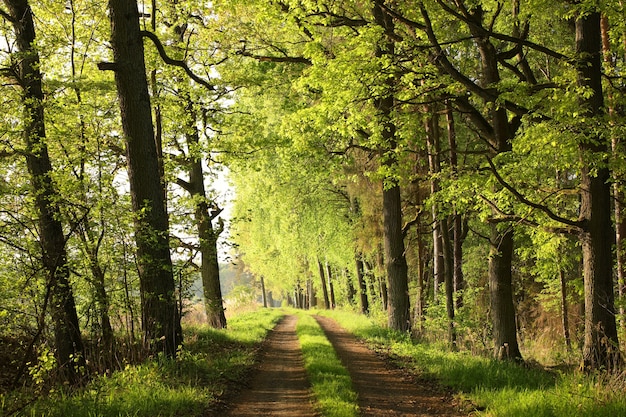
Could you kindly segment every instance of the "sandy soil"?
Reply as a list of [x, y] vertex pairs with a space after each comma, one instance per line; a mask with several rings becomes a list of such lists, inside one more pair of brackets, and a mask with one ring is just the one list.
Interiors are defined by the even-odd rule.
[[[431, 417], [435, 416], [454, 417], [465, 415], [461, 413], [453, 397], [431, 381], [414, 378], [395, 368], [377, 355], [331, 319], [319, 316], [315, 316], [351, 375], [353, 387], [358, 394], [361, 415], [381, 417], [394, 416], [408, 416]], [[318, 417], [312, 406], [313, 399], [310, 392], [295, 330], [298, 317], [286, 316], [270, 334], [267, 340], [258, 366], [252, 374], [249, 387], [239, 394], [230, 398], [230, 402], [220, 414], [230, 417], [274, 416], [279, 417]]]

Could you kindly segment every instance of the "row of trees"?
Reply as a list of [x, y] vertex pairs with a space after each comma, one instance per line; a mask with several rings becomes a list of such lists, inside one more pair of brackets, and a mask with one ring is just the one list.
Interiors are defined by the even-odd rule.
[[124, 346], [133, 346], [139, 332], [147, 351], [173, 356], [182, 340], [180, 323], [189, 279], [201, 273], [209, 322], [216, 327], [226, 326], [218, 275], [216, 242], [221, 230], [220, 211], [205, 180], [218, 162], [229, 166], [237, 194], [233, 235], [241, 258], [268, 288], [299, 305], [343, 305], [358, 301], [361, 311], [385, 310], [390, 328], [427, 334], [438, 326], [455, 346], [480, 336], [499, 358], [521, 360], [520, 336], [528, 340], [540, 325], [536, 315], [558, 304], [564, 340], [570, 341], [568, 317], [584, 298], [583, 361], [587, 368], [613, 368], [620, 362], [614, 293], [623, 294], [623, 164], [622, 157], [624, 28], [621, 3], [470, 0], [386, 1], [186, 1], [141, 3], [111, 0], [107, 8], [93, 0], [46, 1], [4, 0], [2, 15], [2, 98], [0, 257], [0, 314], [4, 335], [23, 338], [26, 347], [17, 382], [33, 352], [51, 345], [68, 380], [79, 380], [91, 349], [105, 370], [114, 364]]
[[[203, 76], [190, 69], [187, 59], [201, 60], [212, 52], [206, 49], [192, 51], [183, 44], [195, 35], [187, 5], [144, 5], [140, 11], [136, 1], [110, 1], [107, 7], [99, 2], [74, 0], [68, 2], [7, 0], [0, 7], [2, 22], [2, 100], [1, 181], [0, 248], [3, 264], [0, 280], [0, 314], [3, 340], [18, 340], [23, 348], [15, 358], [16, 371], [11, 383], [19, 384], [33, 355], [53, 352], [62, 379], [74, 383], [82, 381], [89, 371], [87, 358], [100, 372], [149, 354], [175, 355], [182, 342], [181, 317], [190, 282], [198, 275], [202, 276], [208, 321], [213, 327], [226, 327], [219, 280], [217, 241], [221, 226], [213, 223], [221, 211], [205, 187], [205, 172], [210, 165], [206, 128], [210, 122], [207, 113], [224, 92], [212, 83], [208, 64]], [[183, 45], [167, 52], [157, 34]]]
[[[424, 320], [441, 299], [450, 344], [458, 343], [459, 320], [472, 312], [484, 329], [484, 315], [490, 315], [490, 336], [496, 357], [521, 360], [519, 332], [537, 325], [530, 319], [553, 300], [559, 304], [563, 337], [570, 344], [569, 304], [584, 301], [584, 323], [581, 341], [583, 363], [587, 369], [615, 368], [620, 361], [615, 292], [623, 293], [622, 147], [624, 30], [620, 2], [464, 1], [460, 0], [340, 2], [286, 0], [274, 2], [213, 2], [219, 24], [213, 36], [236, 66], [224, 66], [219, 73], [234, 85], [248, 87], [237, 93], [227, 143], [255, 157], [233, 165], [239, 222], [235, 225], [242, 255], [249, 268], [299, 303], [297, 293], [307, 288], [309, 304], [314, 297], [310, 287], [325, 295], [330, 289], [350, 300], [360, 288], [361, 309], [368, 310], [367, 295], [378, 297], [386, 309], [390, 328], [423, 330]], [[326, 289], [333, 276], [342, 285]]]

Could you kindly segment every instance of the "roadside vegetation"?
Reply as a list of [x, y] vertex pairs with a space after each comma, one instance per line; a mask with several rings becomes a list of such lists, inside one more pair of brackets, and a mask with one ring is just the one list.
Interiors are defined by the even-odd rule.
[[[305, 365], [317, 403], [317, 408], [323, 417], [358, 416], [357, 395], [352, 389], [350, 378], [312, 314], [320, 314], [334, 318], [345, 328], [391, 358], [399, 366], [419, 376], [431, 378], [456, 392], [473, 416], [504, 417], [577, 417], [626, 415], [626, 374], [604, 373], [585, 374], [566, 363], [547, 369], [536, 364], [523, 366], [507, 361], [499, 361], [465, 351], [453, 352], [442, 343], [416, 341], [407, 334], [386, 329], [381, 320], [346, 311], [287, 311], [299, 315], [297, 333], [301, 344]], [[225, 330], [212, 329], [206, 326], [190, 325], [185, 327], [185, 345], [174, 360], [159, 356], [137, 365], [130, 364], [108, 376], [98, 376], [82, 388], [61, 388], [46, 376], [44, 364], [33, 370], [33, 378], [40, 383], [34, 387], [0, 396], [0, 416], [74, 417], [165, 416], [196, 417], [215, 413], [233, 385], [240, 385], [249, 375], [258, 347], [269, 331], [286, 312], [281, 309], [260, 309], [229, 318], [229, 328]]]
[[232, 317], [227, 330], [218, 330], [205, 326], [189, 326], [185, 328], [185, 344], [175, 359], [159, 356], [137, 365], [128, 365], [108, 376], [98, 376], [84, 387], [70, 390], [59, 389], [54, 381], [45, 381], [43, 374], [41, 383], [47, 385], [35, 387], [40, 391], [38, 399], [32, 400], [34, 393], [22, 391], [14, 392], [9, 395], [0, 395], [0, 415], [8, 416], [67, 417], [114, 417], [125, 416], [142, 417], [169, 416], [188, 417], [205, 415], [207, 411], [219, 407], [220, 400], [230, 386], [246, 379], [250, 368], [254, 363], [258, 346], [284, 313], [280, 310], [263, 309]]
[[359, 411], [357, 403], [357, 394], [353, 391], [350, 377], [347, 370], [342, 364], [331, 344], [315, 319], [310, 314], [298, 313], [299, 318], [296, 331], [301, 345], [305, 366], [311, 387], [317, 403], [318, 410], [326, 417], [355, 417], [359, 415]]
[[626, 415], [626, 374], [613, 374], [601, 372], [590, 374], [579, 372], [576, 367], [565, 366], [546, 369], [538, 365], [521, 366], [509, 361], [500, 361], [464, 352], [452, 352], [443, 344], [417, 342], [407, 334], [390, 330], [363, 315], [336, 310], [319, 312], [336, 320], [345, 328], [366, 341], [375, 349], [384, 351], [399, 365], [416, 374], [430, 377], [458, 392], [461, 398], [469, 402], [476, 411], [473, 415], [495, 417], [568, 417], [621, 416]]

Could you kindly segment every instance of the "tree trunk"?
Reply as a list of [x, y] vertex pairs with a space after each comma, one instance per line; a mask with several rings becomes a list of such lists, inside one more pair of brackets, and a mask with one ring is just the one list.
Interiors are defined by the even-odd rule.
[[52, 167], [47, 148], [44, 117], [42, 79], [39, 56], [35, 48], [35, 30], [32, 11], [27, 0], [5, 0], [14, 29], [19, 56], [17, 80], [23, 91], [23, 134], [27, 166], [38, 217], [39, 236], [43, 266], [46, 276], [46, 284], [50, 298], [50, 310], [54, 325], [55, 345], [56, 350], [55, 355], [67, 381], [71, 383], [79, 382], [80, 368], [84, 366], [83, 346], [73, 292], [69, 280], [70, 272], [67, 260], [66, 245], [59, 208], [55, 202], [59, 200], [57, 191], [51, 177]]
[[562, 325], [563, 334], [567, 350], [571, 352], [571, 340], [569, 328], [569, 314], [568, 310], [566, 276], [564, 269], [560, 266], [559, 275], [561, 294], [561, 303]]
[[330, 303], [327, 286], [326, 283], [326, 278], [324, 272], [324, 266], [318, 258], [317, 263], [318, 261], [318, 267], [320, 278], [320, 282], [322, 290], [324, 301], [324, 305], [325, 309], [329, 310], [330, 308]]
[[196, 203], [195, 212], [195, 217], [200, 245], [201, 259], [201, 273], [205, 306], [208, 323], [212, 328], [226, 328], [227, 325], [220, 282], [219, 262], [217, 254], [217, 242], [222, 226], [221, 219], [219, 228], [214, 228], [212, 222], [222, 211], [213, 204], [209, 206], [204, 183], [204, 174], [202, 164], [202, 158], [198, 155], [194, 154], [199, 146], [200, 139], [196, 125], [196, 113], [191, 101], [188, 97], [185, 112], [187, 116], [187, 131], [186, 136], [190, 155], [189, 182], [185, 187]]
[[[441, 170], [439, 155], [440, 151], [439, 136], [438, 115], [428, 107], [425, 110], [426, 116], [425, 128], [428, 154], [428, 158], [430, 175], [431, 195], [435, 194], [440, 190], [438, 176]], [[433, 294], [434, 302], [438, 303], [438, 293], [440, 284], [445, 280], [445, 273], [444, 250], [441, 222], [438, 218], [437, 204], [433, 203], [431, 207], [433, 248]]]
[[[618, 295], [621, 301], [626, 293], [626, 216], [624, 212], [624, 200], [626, 196], [624, 193], [624, 188], [625, 182], [623, 176], [613, 173], [613, 194], [614, 208], [616, 265], [617, 285]], [[610, 46], [609, 29], [609, 18], [603, 15], [601, 19], [601, 25], [602, 45], [605, 68], [607, 68], [610, 76], [615, 76], [617, 73], [612, 57]], [[613, 95], [613, 86], [609, 83], [607, 94], [608, 104], [608, 110], [611, 124], [615, 126], [616, 110], [616, 104]], [[621, 139], [618, 134], [613, 134], [611, 138], [611, 148], [613, 155], [618, 155], [622, 152], [623, 144]], [[619, 324], [621, 328], [626, 328], [625, 311], [623, 303], [620, 303], [619, 312]], [[623, 37], [624, 44], [626, 44], [626, 33]], [[619, 115], [622, 116], [623, 110]]]
[[[513, 243], [513, 228], [507, 227], [502, 232], [498, 223], [492, 223], [491, 228], [491, 236], [489, 266], [489, 282], [490, 290], [494, 339], [494, 350], [497, 358], [506, 359], [522, 360], [517, 337], [516, 313], [513, 301], [512, 273]], [[492, 101], [487, 103], [490, 108], [490, 121], [493, 128], [492, 148], [491, 157], [512, 150], [510, 140], [513, 133], [506, 109]], [[494, 85], [501, 81], [498, 67], [497, 50], [481, 29], [473, 28], [472, 31], [475, 36], [481, 58], [482, 68], [482, 81], [485, 87]], [[482, 9], [477, 8], [474, 14], [482, 20], [483, 14]]]
[[[380, 291], [382, 299], [384, 312], [388, 310], [388, 292], [386, 278], [384, 275], [379, 273], [378, 276]], [[385, 267], [384, 258], [384, 250], [380, 243], [377, 252], [377, 267], [379, 271], [384, 271]]]
[[263, 276], [260, 277], [260, 282], [262, 295], [263, 307], [266, 308], [268, 307], [267, 297], [266, 294], [265, 281]]
[[[465, 286], [462, 266], [463, 262], [463, 256], [462, 247], [465, 236], [463, 228], [463, 222], [462, 217], [455, 206], [452, 219], [453, 225], [453, 275], [455, 302], [455, 307], [457, 310], [463, 306], [463, 296], [462, 292]], [[448, 139], [450, 150], [450, 167], [455, 178], [457, 177], [458, 165], [456, 138], [456, 132], [453, 114], [451, 106], [448, 104], [446, 107], [446, 119], [448, 131]]]
[[448, 218], [443, 218], [440, 223], [442, 236], [444, 264], [444, 281], [446, 301], [446, 310], [448, 321], [448, 342], [451, 348], [455, 350], [456, 348], [457, 338], [455, 326], [455, 316], [454, 293], [453, 273], [454, 265], [452, 244], [448, 228]]
[[327, 274], [328, 284], [330, 295], [330, 305], [332, 309], [335, 309], [336, 305], [334, 286], [332, 278], [332, 269], [329, 263], [326, 263]]
[[110, 0], [109, 5], [111, 24], [111, 42], [115, 62], [106, 68], [114, 69], [121, 114], [123, 131], [126, 139], [126, 153], [132, 205], [135, 216], [135, 234], [142, 306], [142, 323], [145, 343], [153, 353], [163, 352], [168, 356], [175, 356], [177, 348], [182, 342], [182, 333], [176, 301], [174, 281], [168, 239], [169, 220], [166, 211], [153, 128], [144, 57], [143, 41], [140, 33], [139, 14], [136, 1], [120, 0]]
[[[400, 186], [395, 178], [389, 177], [382, 180], [383, 232], [389, 301], [388, 310], [388, 325], [392, 330], [407, 331], [411, 328], [409, 295], [408, 288], [408, 268], [405, 254], [404, 237], [402, 226], [402, 211]], [[381, 97], [375, 99], [375, 103], [381, 128], [382, 141], [385, 145], [380, 151], [382, 165], [392, 170], [397, 164], [395, 152], [397, 147], [396, 132], [396, 127], [392, 120], [392, 112], [394, 105], [394, 90], [396, 81], [395, 77], [388, 77], [387, 84]], [[385, 33], [375, 51], [375, 55], [380, 58], [387, 58], [393, 61], [395, 56], [395, 48], [393, 39], [394, 23], [392, 17], [387, 14], [380, 5], [376, 4], [373, 9], [374, 18], [377, 25], [384, 29]]]
[[364, 264], [361, 255], [356, 255], [356, 269], [358, 285], [359, 289], [360, 301], [361, 313], [365, 314], [369, 314], [369, 304], [365, 279]]
[[[619, 363], [619, 348], [614, 305], [612, 239], [606, 238], [614, 235], [611, 219], [611, 202], [610, 173], [605, 159], [599, 163], [592, 162], [599, 155], [607, 154], [609, 147], [602, 137], [583, 138], [578, 145], [581, 155], [581, 203], [579, 217], [583, 222], [583, 229], [580, 234], [583, 257], [583, 271], [585, 294], [585, 328], [583, 354], [583, 362], [586, 369], [614, 369]], [[602, 117], [604, 104], [602, 86], [600, 13], [595, 11], [579, 16], [576, 20], [576, 50], [578, 57], [578, 86], [589, 89], [593, 94], [589, 97], [580, 99], [583, 110], [588, 116], [596, 118]]]

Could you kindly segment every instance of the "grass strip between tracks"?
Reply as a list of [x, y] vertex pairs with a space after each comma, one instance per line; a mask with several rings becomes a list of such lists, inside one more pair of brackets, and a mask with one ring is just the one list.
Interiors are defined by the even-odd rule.
[[353, 391], [350, 376], [338, 357], [333, 347], [314, 318], [308, 314], [298, 313], [299, 318], [296, 331], [300, 342], [306, 369], [317, 404], [318, 409], [324, 417], [355, 417], [359, 415], [357, 400], [357, 394]]

